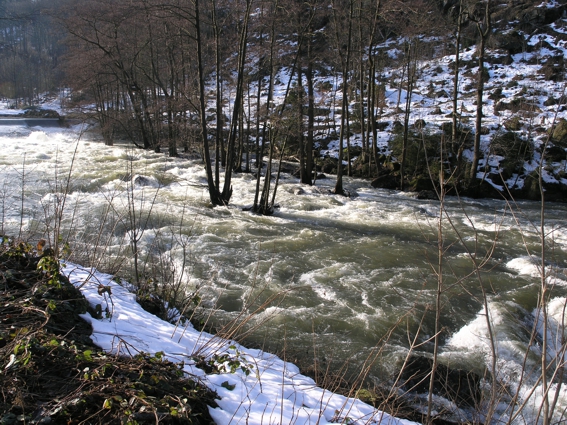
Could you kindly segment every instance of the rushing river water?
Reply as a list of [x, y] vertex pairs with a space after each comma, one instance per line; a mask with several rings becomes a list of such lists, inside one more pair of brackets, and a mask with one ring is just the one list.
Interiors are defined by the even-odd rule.
[[[124, 275], [132, 264], [131, 237], [139, 238], [141, 273], [145, 280], [153, 273], [144, 261], [161, 262], [172, 280], [191, 291], [198, 287], [204, 309], [215, 310], [213, 321], [223, 323], [261, 308], [248, 320], [246, 329], [254, 328], [247, 341], [273, 351], [286, 352], [306, 362], [339, 365], [348, 362], [353, 370], [360, 370], [370, 354], [378, 356], [368, 375], [378, 381], [396, 371], [413, 341], [417, 353], [432, 353], [437, 291], [439, 202], [417, 200], [410, 194], [372, 188], [368, 181], [345, 179], [347, 189], [356, 196], [346, 198], [329, 194], [335, 179], [320, 179], [314, 187], [303, 186], [293, 177], [283, 175], [276, 200], [281, 206], [272, 217], [263, 217], [244, 211], [253, 203], [255, 178], [249, 174], [235, 175], [233, 197], [228, 208], [210, 208], [203, 164], [196, 160], [179, 159], [120, 146], [110, 147], [72, 130], [0, 128], [0, 158], [3, 232], [17, 235], [21, 229], [45, 237], [46, 223], [53, 227], [53, 206], [65, 202], [62, 220], [76, 261], [90, 261], [93, 265]], [[490, 347], [482, 297], [485, 290], [495, 337], [499, 376], [513, 392], [527, 351], [527, 369], [539, 367], [539, 339], [530, 343], [541, 281], [538, 266], [540, 259], [540, 204], [524, 201], [510, 205], [502, 201], [447, 198], [443, 220], [443, 277], [441, 289], [441, 359], [454, 365], [479, 371], [490, 364]], [[565, 307], [567, 254], [566, 205], [548, 204], [545, 213], [547, 243], [546, 262], [551, 284], [550, 315], [554, 323], [562, 323]], [[128, 216], [129, 205], [134, 207], [138, 225], [135, 232]], [[526, 391], [538, 382], [529, 376], [523, 383]], [[62, 198], [68, 174], [71, 178], [67, 198]], [[473, 258], [482, 266], [480, 274], [475, 273]], [[561, 394], [559, 401], [562, 410], [567, 398]]]

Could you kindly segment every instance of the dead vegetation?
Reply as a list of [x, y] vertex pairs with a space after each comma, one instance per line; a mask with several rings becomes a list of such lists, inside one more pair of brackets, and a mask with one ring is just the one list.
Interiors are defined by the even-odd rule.
[[14, 242], [4, 238], [0, 248], [0, 423], [4, 425], [24, 423], [109, 424], [208, 424], [213, 423], [208, 411], [208, 406], [215, 406], [215, 394], [184, 374], [181, 365], [163, 360], [159, 353], [152, 357], [142, 353], [132, 358], [115, 357], [101, 351], [90, 340], [91, 328], [78, 315], [87, 311], [88, 305], [81, 293], [62, 276], [57, 284], [53, 284], [50, 272], [41, 267], [43, 259], [27, 244]]

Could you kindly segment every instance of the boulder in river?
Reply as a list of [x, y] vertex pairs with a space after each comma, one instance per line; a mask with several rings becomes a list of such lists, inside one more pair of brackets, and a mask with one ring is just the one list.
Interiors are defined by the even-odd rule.
[[[482, 396], [481, 386], [483, 377], [473, 372], [449, 367], [443, 364], [438, 364], [437, 366], [433, 388], [434, 395], [440, 396], [454, 403], [459, 407], [478, 407]], [[402, 388], [409, 393], [423, 394], [427, 394], [429, 390], [430, 378], [433, 362], [431, 358], [416, 355], [411, 357], [401, 373], [402, 381]]]

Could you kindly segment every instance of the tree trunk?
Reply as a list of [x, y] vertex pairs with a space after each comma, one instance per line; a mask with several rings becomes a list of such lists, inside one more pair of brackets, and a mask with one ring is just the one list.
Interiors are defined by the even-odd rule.
[[[337, 178], [334, 190], [334, 194], [339, 194], [345, 196], [347, 195], [343, 186], [343, 156], [345, 132], [348, 103], [348, 75], [350, 64], [350, 60], [352, 41], [352, 25], [354, 4], [354, 0], [349, 0], [348, 30], [347, 32], [346, 51], [344, 55], [342, 53], [338, 26], [336, 30], [337, 46], [340, 57], [341, 55], [342, 69], [342, 76], [343, 80], [342, 85], [341, 121], [339, 140], [339, 148], [337, 170]], [[337, 17], [335, 12], [335, 25], [338, 25]]]
[[221, 194], [217, 188], [213, 178], [212, 167], [209, 149], [206, 116], [205, 89], [205, 81], [204, 74], [202, 46], [200, 22], [199, 9], [199, 0], [194, 0], [195, 25], [196, 35], [195, 34], [197, 49], [197, 59], [199, 94], [199, 109], [201, 130], [201, 134], [207, 179], [208, 186], [211, 203], [215, 206], [226, 204]]
[[313, 156], [314, 136], [315, 114], [314, 100], [315, 96], [314, 92], [313, 75], [313, 66], [312, 49], [311, 30], [310, 32], [310, 36], [308, 40], [308, 63], [306, 71], [306, 76], [308, 88], [308, 111], [307, 109], [308, 120], [307, 139], [305, 149], [306, 156], [305, 161], [305, 173], [307, 178], [302, 182], [306, 184], [312, 185], [314, 180], [313, 171]]
[[[227, 157], [223, 190], [222, 195], [224, 201], [227, 205], [232, 195], [232, 189], [231, 180], [232, 176], [235, 152], [235, 146], [238, 123], [238, 118], [241, 111], [244, 86], [244, 78], [247, 44], [248, 26], [252, 0], [246, 0], [246, 10], [240, 36], [239, 49], [239, 59], [237, 75], [237, 83], [232, 120], [227, 149]], [[241, 158], [237, 159], [240, 163]]]
[[485, 78], [485, 67], [484, 69], [486, 43], [491, 31], [491, 17], [489, 7], [491, 2], [487, 0], [485, 14], [482, 21], [477, 22], [477, 27], [480, 37], [480, 41], [478, 49], [478, 60], [479, 66], [478, 75], [477, 94], [476, 99], [477, 105], [476, 110], [475, 133], [473, 152], [473, 160], [471, 166], [469, 177], [472, 180], [476, 178], [477, 171], [480, 158], [480, 143], [482, 128], [483, 104], [483, 97]]
[[409, 42], [407, 53], [408, 58], [407, 61], [407, 88], [405, 109], [404, 116], [404, 126], [403, 143], [400, 164], [400, 189], [404, 191], [405, 183], [405, 167], [407, 159], [407, 149], [409, 134], [409, 119], [411, 111], [411, 100], [413, 91], [415, 70], [412, 66], [412, 53], [414, 49], [412, 49], [412, 41]]
[[223, 121], [222, 98], [221, 64], [220, 43], [220, 28], [219, 30], [216, 9], [216, 4], [215, 0], [212, 0], [212, 18], [213, 30], [215, 38], [215, 53], [216, 75], [215, 81], [216, 87], [216, 120], [215, 143], [215, 185], [218, 191], [220, 188], [220, 169], [221, 155], [224, 155], [221, 149], [222, 141]]
[[459, 144], [457, 138], [459, 121], [458, 118], [458, 97], [459, 93], [458, 88], [459, 80], [460, 54], [461, 34], [463, 21], [462, 0], [459, 0], [459, 9], [456, 33], [455, 48], [454, 78], [453, 85], [453, 103], [451, 143], [452, 148], [451, 150], [453, 154], [457, 148], [456, 167], [455, 174], [458, 180], [460, 178], [462, 163], [462, 156], [464, 149], [464, 139]]

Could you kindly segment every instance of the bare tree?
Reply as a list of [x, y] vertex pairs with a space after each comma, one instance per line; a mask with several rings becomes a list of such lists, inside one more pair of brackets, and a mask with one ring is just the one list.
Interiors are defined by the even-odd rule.
[[[342, 86], [341, 119], [339, 139], [339, 147], [337, 169], [337, 178], [334, 190], [334, 194], [347, 195], [344, 189], [343, 184], [343, 157], [344, 143], [346, 128], [347, 111], [349, 99], [348, 93], [349, 85], [349, 74], [351, 62], [352, 34], [352, 30], [354, 14], [354, 0], [348, 0], [348, 11], [346, 17], [340, 16], [341, 10], [340, 5], [333, 1], [333, 16], [335, 28], [335, 35], [336, 49], [341, 62]], [[347, 29], [346, 41], [341, 39], [339, 28], [343, 23], [346, 18]], [[350, 137], [347, 133], [345, 137]]]
[[486, 0], [484, 4], [484, 10], [473, 15], [471, 19], [475, 21], [477, 27], [479, 38], [479, 42], [477, 46], [478, 62], [478, 79], [477, 83], [475, 133], [473, 151], [473, 158], [469, 175], [469, 179], [473, 181], [476, 177], [480, 157], [480, 142], [482, 130], [483, 104], [484, 87], [485, 81], [489, 76], [484, 66], [486, 45], [489, 37], [492, 31], [492, 25], [491, 16], [492, 12], [490, 8], [490, 0]]
[[[246, 55], [248, 43], [248, 33], [249, 21], [252, 4], [252, 0], [245, 0], [245, 10], [242, 19], [242, 27], [240, 31], [238, 54], [238, 62], [236, 88], [236, 92], [234, 100], [233, 114], [227, 147], [227, 158], [225, 170], [224, 184], [222, 194], [224, 203], [228, 205], [232, 192], [231, 180], [235, 159], [235, 144], [238, 131], [238, 127], [239, 117], [242, 111], [245, 77], [245, 69]], [[237, 161], [241, 162], [243, 158], [236, 158]]]

